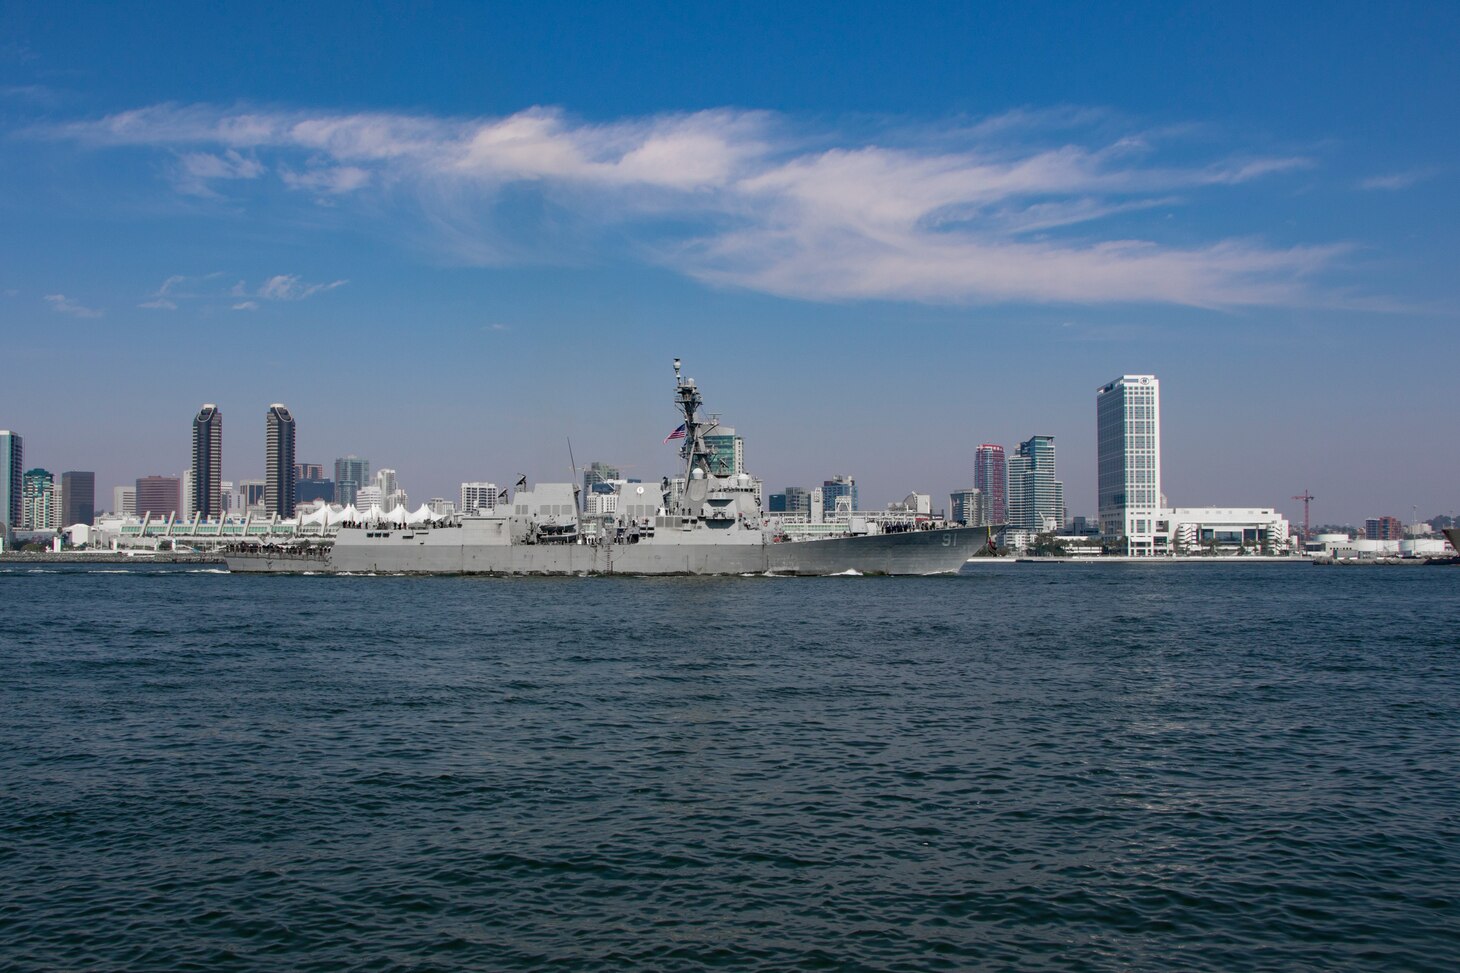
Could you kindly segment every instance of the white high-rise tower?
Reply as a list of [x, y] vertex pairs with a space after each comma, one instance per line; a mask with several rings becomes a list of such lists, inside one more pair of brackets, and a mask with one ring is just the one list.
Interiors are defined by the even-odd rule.
[[1161, 508], [1160, 425], [1159, 381], [1152, 375], [1126, 375], [1099, 388], [1097, 394], [1098, 509], [1102, 533], [1109, 539], [1123, 542], [1128, 555], [1149, 555], [1157, 553], [1157, 523]]

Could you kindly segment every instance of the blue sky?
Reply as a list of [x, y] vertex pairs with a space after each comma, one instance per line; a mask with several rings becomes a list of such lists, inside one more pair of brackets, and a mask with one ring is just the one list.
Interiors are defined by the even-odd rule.
[[1453, 4], [1137, 4], [917, 5], [569, 5], [252, 5], [230, 12], [175, 5], [0, 4], [0, 328], [5, 344], [0, 423], [25, 435], [28, 465], [97, 470], [99, 488], [186, 467], [190, 416], [203, 401], [225, 414], [225, 475], [260, 476], [265, 408], [283, 400], [300, 420], [300, 458], [325, 463], [348, 452], [397, 469], [412, 497], [453, 496], [461, 479], [565, 478], [569, 435], [578, 461], [609, 459], [648, 479], [672, 468], [669, 359], [680, 355], [714, 407], [747, 438], [747, 462], [773, 489], [852, 472], [876, 505], [915, 489], [942, 495], [971, 481], [973, 446], [1054, 434], [1070, 513], [1094, 514], [1094, 389], [1121, 372], [1154, 372], [1163, 380], [1165, 489], [1172, 503], [1299, 506], [1286, 498], [1311, 488], [1319, 520], [1455, 511], [1460, 455], [1454, 448], [1460, 67], [1460, 8]]

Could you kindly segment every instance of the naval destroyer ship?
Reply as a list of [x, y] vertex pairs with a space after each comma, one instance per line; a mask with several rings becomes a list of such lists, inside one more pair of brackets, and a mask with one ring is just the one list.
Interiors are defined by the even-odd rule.
[[804, 539], [761, 510], [759, 487], [747, 473], [727, 474], [706, 439], [717, 423], [701, 418], [703, 401], [694, 379], [683, 376], [676, 358], [674, 397], [683, 423], [671, 436], [681, 437], [682, 479], [618, 484], [617, 510], [607, 515], [587, 515], [579, 509], [577, 484], [538, 484], [531, 490], [519, 479], [515, 493], [491, 507], [430, 523], [389, 524], [376, 517], [343, 524], [329, 545], [283, 546], [239, 545], [224, 554], [233, 572], [554, 575], [733, 575], [756, 574], [821, 575], [849, 574], [924, 575], [956, 572], [972, 556], [996, 551], [992, 540], [998, 529], [933, 523], [885, 525], [860, 517], [822, 526], [822, 532]]

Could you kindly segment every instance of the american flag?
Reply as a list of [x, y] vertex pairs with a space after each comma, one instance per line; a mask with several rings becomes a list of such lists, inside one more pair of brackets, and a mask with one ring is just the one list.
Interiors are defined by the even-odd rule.
[[673, 440], [684, 439], [686, 435], [686, 426], [683, 422], [662, 441], [666, 444]]

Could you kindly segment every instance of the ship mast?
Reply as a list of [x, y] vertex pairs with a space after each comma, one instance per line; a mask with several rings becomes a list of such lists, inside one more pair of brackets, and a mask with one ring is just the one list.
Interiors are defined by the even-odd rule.
[[685, 464], [685, 478], [688, 483], [695, 468], [701, 469], [704, 476], [708, 477], [710, 471], [708, 449], [704, 441], [704, 424], [697, 419], [697, 412], [704, 402], [693, 379], [682, 376], [680, 359], [676, 358], [674, 364], [676, 383], [676, 404], [684, 419], [685, 434], [680, 452]]

